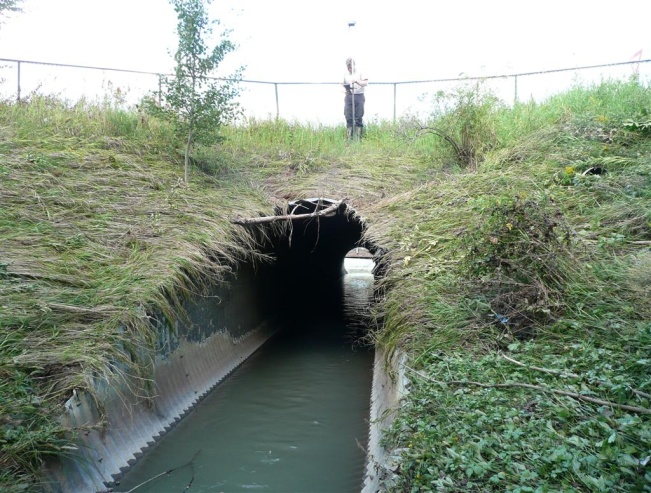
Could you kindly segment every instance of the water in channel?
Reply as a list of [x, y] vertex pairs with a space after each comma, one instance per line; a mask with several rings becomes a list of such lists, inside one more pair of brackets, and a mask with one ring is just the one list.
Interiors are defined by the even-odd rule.
[[325, 292], [315, 290], [312, 304], [300, 300], [288, 316], [278, 318], [280, 332], [206, 397], [188, 417], [174, 428], [125, 475], [116, 491], [139, 493], [210, 493], [253, 492], [276, 493], [358, 493], [362, 488], [364, 474], [373, 358], [373, 351], [357, 342], [372, 295], [373, 277], [370, 272], [373, 265], [369, 259], [347, 259], [343, 285], [330, 300]]

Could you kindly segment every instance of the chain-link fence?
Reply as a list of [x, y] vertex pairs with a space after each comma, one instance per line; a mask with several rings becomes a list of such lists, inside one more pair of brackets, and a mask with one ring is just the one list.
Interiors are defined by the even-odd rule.
[[[648, 81], [651, 74], [650, 59], [521, 73], [459, 78], [387, 82], [370, 81], [367, 91], [366, 120], [395, 120], [406, 115], [425, 116], [431, 107], [431, 99], [439, 91], [453, 90], [463, 84], [480, 82], [506, 103], [539, 101], [567, 89], [576, 84], [584, 85], [606, 79], [622, 81], [635, 76], [641, 81]], [[160, 79], [163, 74], [126, 69], [86, 66], [0, 58], [0, 94], [6, 99], [24, 100], [34, 93], [54, 95], [73, 101], [81, 99], [121, 101], [126, 105], [136, 104], [143, 96], [160, 91]], [[300, 82], [260, 81], [243, 79], [241, 83], [240, 103], [247, 118], [266, 119], [281, 118], [286, 120], [324, 124], [343, 122], [343, 91], [339, 82]]]

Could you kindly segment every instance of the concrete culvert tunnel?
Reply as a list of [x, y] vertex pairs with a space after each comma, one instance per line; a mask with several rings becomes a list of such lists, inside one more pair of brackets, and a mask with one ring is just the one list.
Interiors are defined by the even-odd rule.
[[[133, 387], [127, 381], [122, 387], [114, 388], [98, 381], [98, 396], [75, 395], [67, 404], [63, 421], [71, 427], [88, 429], [79, 437], [79, 453], [46, 468], [52, 487], [48, 491], [67, 493], [123, 491], [119, 484], [156, 443], [179, 423], [219, 384], [275, 335], [266, 323], [276, 315], [289, 313], [300, 318], [316, 305], [325, 310], [341, 294], [346, 254], [375, 257], [375, 276], [381, 268], [380, 257], [383, 249], [366, 240], [366, 224], [345, 201], [320, 198], [294, 200], [275, 211], [277, 215], [233, 220], [256, 238], [260, 252], [269, 258], [269, 262], [240, 265], [231, 278], [219, 282], [208, 296], [198, 296], [185, 304], [189, 320], [159, 320], [153, 328], [158, 331], [158, 344], [154, 367], [155, 398], [145, 399], [132, 394]], [[364, 416], [364, 422], [371, 422], [374, 416]], [[369, 447], [375, 442], [371, 432]]]
[[361, 247], [372, 255], [379, 254], [380, 248], [364, 239], [365, 224], [345, 202], [324, 198], [310, 198], [289, 202], [287, 211], [277, 210], [277, 215], [263, 218], [256, 218], [238, 221], [242, 225], [263, 227], [263, 224], [279, 222], [283, 225], [282, 229], [269, 228], [265, 233], [266, 240], [261, 242], [262, 249], [271, 254], [275, 259], [275, 269], [291, 282], [314, 278], [325, 279], [338, 278], [344, 273], [343, 268], [344, 259], [349, 251]]

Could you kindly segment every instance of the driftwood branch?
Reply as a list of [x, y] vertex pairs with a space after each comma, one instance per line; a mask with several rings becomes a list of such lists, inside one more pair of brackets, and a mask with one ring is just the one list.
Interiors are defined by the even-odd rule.
[[581, 375], [574, 374], [574, 373], [556, 370], [543, 368], [534, 366], [529, 366], [516, 360], [509, 357], [501, 353], [500, 354], [504, 359], [522, 367], [560, 376], [566, 376], [579, 379]]
[[578, 393], [548, 388], [532, 384], [518, 383], [492, 384], [488, 384], [472, 381], [459, 381], [455, 380], [442, 382], [431, 378], [403, 364], [406, 369], [427, 380], [438, 384], [444, 386], [448, 385], [453, 386], [477, 386], [483, 388], [511, 388], [516, 387], [537, 390], [546, 393], [551, 393], [571, 397], [578, 400], [606, 406], [613, 407], [641, 414], [651, 414], [651, 409], [641, 407], [615, 403], [610, 401], [595, 398], [584, 395]]
[[344, 201], [339, 201], [324, 209], [306, 214], [294, 214], [275, 216], [265, 216], [250, 218], [236, 218], [230, 221], [235, 224], [246, 225], [276, 222], [285, 220], [292, 221], [307, 219], [326, 215], [337, 210]]
[[[585, 379], [582, 376], [574, 373], [544, 368], [533, 366], [529, 366], [524, 364], [501, 353], [500, 354], [503, 358], [517, 365], [530, 369], [561, 376], [565, 376], [578, 379]], [[651, 399], [651, 394], [635, 389], [631, 388], [630, 390], [637, 395], [644, 398]]]
[[631, 389], [634, 393], [641, 397], [648, 399], [651, 399], [651, 394], [635, 389]]
[[191, 480], [189, 482], [185, 487], [182, 493], [184, 493], [190, 489], [195, 479], [195, 472], [194, 468], [193, 461], [191, 461], [190, 465], [192, 472]]

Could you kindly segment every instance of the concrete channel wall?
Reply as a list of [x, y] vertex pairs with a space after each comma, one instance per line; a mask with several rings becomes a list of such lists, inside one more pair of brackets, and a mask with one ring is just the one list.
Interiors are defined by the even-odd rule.
[[369, 432], [365, 478], [362, 493], [375, 493], [395, 491], [392, 487], [395, 483], [396, 458], [391, 451], [387, 451], [381, 446], [382, 433], [390, 426], [393, 421], [401, 399], [407, 391], [407, 382], [403, 364], [406, 356], [398, 351], [388, 354], [385, 350], [377, 349], [375, 353], [370, 407]]
[[45, 471], [48, 493], [93, 493], [113, 491], [123, 474], [152, 446], [196, 406], [201, 399], [267, 341], [273, 334], [262, 321], [265, 315], [260, 304], [259, 284], [251, 273], [241, 272], [236, 279], [216, 287], [209, 296], [193, 298], [187, 305], [188, 321], [156, 324], [158, 341], [154, 367], [154, 397], [145, 398], [142, 382], [116, 378], [113, 382], [94, 381], [95, 398], [88, 393], [76, 392], [66, 404], [62, 422], [69, 427], [80, 430], [77, 449], [62, 461], [46, 464]]
[[[186, 305], [189, 320], [157, 323], [155, 328], [158, 339], [154, 368], [154, 395], [150, 398], [144, 397], [142, 382], [119, 380], [94, 382], [95, 396], [79, 392], [67, 401], [62, 421], [69, 428], [80, 430], [76, 451], [62, 461], [46, 464], [45, 473], [49, 486], [44, 490], [48, 493], [107, 493], [118, 490], [121, 477], [161, 438], [188, 414], [206, 395], [266, 342], [273, 334], [263, 321], [267, 315], [260, 303], [266, 296], [264, 285], [252, 272], [241, 272], [235, 279], [216, 287], [210, 295], [191, 299]], [[377, 350], [375, 356], [372, 390], [370, 398], [369, 435], [363, 493], [389, 492], [393, 474], [393, 458], [380, 444], [382, 432], [391, 422], [405, 388], [406, 379], [401, 369], [401, 356], [397, 353], [388, 358], [384, 351]]]

